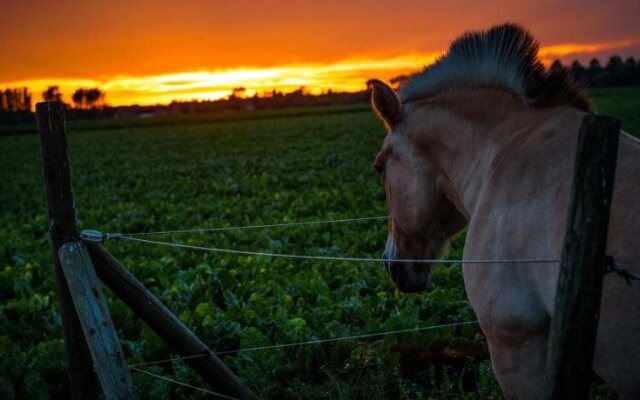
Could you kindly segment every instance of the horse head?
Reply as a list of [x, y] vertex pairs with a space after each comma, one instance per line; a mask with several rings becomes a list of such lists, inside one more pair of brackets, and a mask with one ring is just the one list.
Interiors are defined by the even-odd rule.
[[429, 263], [402, 260], [434, 259], [440, 255], [449, 237], [462, 229], [467, 222], [446, 196], [442, 186], [446, 181], [427, 156], [429, 152], [419, 148], [414, 141], [417, 128], [411, 124], [410, 111], [404, 109], [394, 91], [382, 82], [373, 80], [368, 83], [372, 94], [371, 100], [373, 109], [384, 124], [387, 131], [382, 147], [373, 164], [382, 177], [389, 214], [389, 233], [383, 256], [385, 268], [391, 279], [401, 292], [419, 292], [431, 290], [431, 267]]

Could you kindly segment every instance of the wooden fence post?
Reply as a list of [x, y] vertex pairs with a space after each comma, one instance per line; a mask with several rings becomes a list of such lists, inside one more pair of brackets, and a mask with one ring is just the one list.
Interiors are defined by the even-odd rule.
[[130, 373], [113, 325], [104, 296], [88, 251], [82, 243], [76, 242], [70, 242], [63, 245], [58, 252], [62, 268], [91, 354], [95, 370], [107, 400], [133, 400], [138, 398]]
[[88, 243], [88, 247], [98, 276], [104, 284], [112, 290], [135, 314], [155, 331], [158, 335], [183, 356], [193, 356], [202, 355], [202, 357], [190, 358], [185, 360], [215, 391], [241, 399], [252, 399], [257, 398], [244, 383], [215, 356], [203, 342], [192, 332], [155, 296], [139, 281], [120, 264], [112, 255], [99, 245]]
[[601, 296], [609, 216], [615, 173], [620, 126], [620, 121], [609, 116], [588, 115], [583, 118], [579, 133], [572, 193], [568, 221], [557, 289], [554, 312], [549, 332], [545, 389], [547, 399], [567, 400], [588, 398]]
[[64, 118], [64, 105], [56, 102], [37, 103], [36, 110], [39, 134], [41, 143], [44, 185], [48, 204], [49, 230], [55, 265], [56, 281], [67, 359], [71, 399], [76, 400], [97, 399], [97, 386], [91, 358], [61, 267], [58, 256], [58, 250], [63, 244], [72, 240], [77, 234], [76, 216], [71, 183]]

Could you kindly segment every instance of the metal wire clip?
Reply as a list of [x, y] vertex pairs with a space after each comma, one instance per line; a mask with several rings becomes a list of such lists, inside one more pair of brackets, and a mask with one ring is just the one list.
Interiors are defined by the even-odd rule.
[[104, 233], [98, 230], [94, 229], [85, 229], [80, 232], [79, 238], [83, 241], [89, 243], [102, 243], [108, 240], [117, 239], [121, 238], [121, 233]]
[[80, 232], [80, 239], [83, 241], [91, 243], [102, 243], [106, 240], [105, 236], [101, 231], [93, 229], [85, 229]]

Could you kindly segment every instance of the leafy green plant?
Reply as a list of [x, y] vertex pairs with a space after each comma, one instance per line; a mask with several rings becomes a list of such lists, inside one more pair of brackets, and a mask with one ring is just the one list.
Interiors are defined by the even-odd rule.
[[[80, 226], [111, 232], [128, 232], [386, 215], [383, 191], [370, 165], [383, 137], [383, 130], [371, 113], [355, 108], [343, 112], [215, 122], [187, 118], [167, 126], [145, 125], [101, 131], [71, 130], [69, 143]], [[115, 241], [106, 246], [118, 258], [214, 350], [223, 351], [476, 319], [466, 300], [459, 266], [436, 267], [434, 279], [437, 289], [428, 295], [402, 295], [395, 292], [380, 264], [275, 259], [207, 253]], [[263, 398], [407, 398], [500, 398], [477, 325], [458, 328], [223, 355], [223, 360]], [[65, 359], [41, 179], [38, 136], [0, 137], [0, 167], [7, 178], [0, 181], [0, 383], [0, 399], [66, 397]], [[379, 257], [387, 234], [384, 221], [358, 223], [166, 236], [162, 239], [195, 245], [301, 254]], [[171, 357], [171, 350], [123, 304], [106, 291], [110, 310], [127, 358], [131, 364]], [[203, 398], [202, 394], [136, 372], [134, 377], [142, 399]], [[203, 385], [198, 376], [180, 361], [144, 368], [196, 385]], [[601, 111], [616, 112], [616, 91], [596, 96], [605, 99]], [[625, 129], [639, 133], [640, 127], [631, 110], [621, 109], [621, 117], [630, 119]], [[464, 236], [452, 242], [450, 257], [460, 258]], [[640, 99], [637, 89], [631, 95]]]

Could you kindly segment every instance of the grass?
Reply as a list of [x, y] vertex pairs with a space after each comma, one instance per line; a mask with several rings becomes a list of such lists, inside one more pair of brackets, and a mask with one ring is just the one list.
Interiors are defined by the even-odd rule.
[[[168, 125], [150, 125], [92, 130], [72, 126], [69, 143], [80, 226], [110, 232], [124, 232], [385, 215], [386, 209], [380, 181], [370, 166], [384, 132], [372, 114], [356, 109], [340, 113], [308, 114], [271, 118], [266, 114], [256, 119], [216, 121], [196, 119]], [[459, 268], [437, 268], [435, 279], [438, 288], [428, 296], [396, 294], [379, 265], [240, 257], [116, 242], [106, 246], [117, 257], [214, 350], [226, 350], [476, 319], [466, 301]], [[225, 356], [223, 360], [264, 398], [500, 398], [487, 358], [484, 341], [475, 325], [452, 329]], [[46, 207], [42, 190], [38, 138], [34, 135], [0, 137], [0, 166], [5, 176], [0, 185], [0, 399], [65, 398], [64, 352], [47, 231]], [[385, 223], [371, 222], [338, 225], [172, 236], [165, 239], [197, 245], [301, 254], [379, 256], [386, 237]], [[167, 358], [173, 353], [119, 301], [108, 294], [109, 307], [130, 364]], [[594, 92], [599, 111], [621, 115], [629, 132], [639, 133], [638, 88]], [[179, 397], [202, 398], [197, 393], [137, 373], [134, 378], [142, 398], [167, 399]], [[152, 371], [197, 385], [203, 384], [190, 369], [178, 362], [148, 368]], [[451, 258], [460, 258], [462, 241], [453, 244]]]
[[640, 89], [637, 87], [624, 87], [626, 88], [606, 89], [599, 89], [591, 91], [590, 95], [595, 105], [596, 111], [600, 113], [609, 114], [622, 118], [622, 129], [633, 134], [637, 137], [640, 136]]

